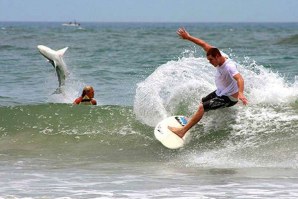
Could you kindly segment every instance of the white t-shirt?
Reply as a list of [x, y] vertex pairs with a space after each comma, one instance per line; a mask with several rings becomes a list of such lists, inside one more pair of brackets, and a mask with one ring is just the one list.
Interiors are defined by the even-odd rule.
[[224, 95], [226, 96], [230, 96], [235, 93], [238, 92], [238, 88], [237, 81], [232, 77], [239, 73], [236, 65], [232, 60], [228, 59], [224, 62], [224, 64], [223, 65], [216, 67], [217, 71], [215, 77], [215, 83], [217, 88], [216, 93], [216, 95], [220, 96]]

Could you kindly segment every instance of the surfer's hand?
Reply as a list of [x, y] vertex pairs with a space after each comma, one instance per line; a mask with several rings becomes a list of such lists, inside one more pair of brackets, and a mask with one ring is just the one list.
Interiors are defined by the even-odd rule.
[[247, 105], [248, 104], [248, 100], [246, 98], [243, 93], [239, 93], [239, 95], [238, 99], [242, 101], [243, 105]]
[[191, 36], [190, 35], [185, 29], [186, 28], [180, 28], [177, 30], [177, 34], [183, 39], [187, 39]]

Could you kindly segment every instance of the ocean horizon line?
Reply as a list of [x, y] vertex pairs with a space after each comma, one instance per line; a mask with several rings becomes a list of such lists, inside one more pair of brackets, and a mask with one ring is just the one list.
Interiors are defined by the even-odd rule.
[[86, 23], [132, 23], [130, 24], [137, 23], [146, 23], [151, 24], [149, 23], [162, 24], [166, 23], [171, 24], [183, 23], [190, 24], [209, 24], [207, 23], [214, 24], [287, 24], [298, 23], [298, 21], [81, 21], [77, 20], [55, 21], [23, 21], [19, 20], [5, 21], [0, 20], [0, 23], [65, 23], [69, 22]]

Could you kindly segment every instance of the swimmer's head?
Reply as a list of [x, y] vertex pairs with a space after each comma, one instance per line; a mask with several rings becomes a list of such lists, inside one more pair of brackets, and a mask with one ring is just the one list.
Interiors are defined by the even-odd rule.
[[83, 90], [82, 95], [83, 98], [88, 96], [88, 98], [93, 98], [94, 96], [94, 90], [92, 86], [85, 86]]

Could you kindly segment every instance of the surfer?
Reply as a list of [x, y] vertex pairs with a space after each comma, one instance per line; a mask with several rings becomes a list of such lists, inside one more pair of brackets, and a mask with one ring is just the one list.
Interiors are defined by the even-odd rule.
[[168, 128], [182, 138], [188, 130], [200, 121], [204, 114], [204, 113], [208, 111], [226, 107], [230, 107], [234, 105], [238, 102], [238, 98], [245, 105], [249, 102], [243, 94], [244, 88], [244, 79], [238, 71], [236, 65], [236, 63], [231, 60], [220, 51], [206, 42], [189, 34], [184, 28], [179, 28], [177, 34], [183, 39], [188, 40], [198, 45], [204, 49], [208, 60], [217, 70], [215, 77], [215, 82], [217, 89], [203, 98], [196, 113], [192, 116], [188, 122], [183, 128], [169, 127]]
[[82, 92], [81, 96], [74, 100], [73, 104], [79, 104], [92, 105], [96, 105], [97, 103], [95, 99], [94, 98], [94, 90], [92, 86], [85, 86]]

